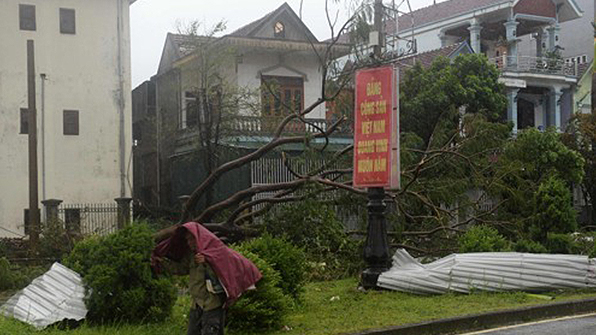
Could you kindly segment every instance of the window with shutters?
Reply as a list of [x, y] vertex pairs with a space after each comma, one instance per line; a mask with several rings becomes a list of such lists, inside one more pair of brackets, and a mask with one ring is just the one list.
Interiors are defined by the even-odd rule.
[[21, 108], [20, 111], [20, 134], [28, 134], [28, 109], [26, 108]]
[[30, 5], [20, 4], [19, 7], [19, 20], [20, 30], [32, 31], [36, 31], [36, 9], [34, 5]]
[[79, 111], [73, 110], [64, 110], [63, 113], [63, 134], [66, 135], [79, 135]]
[[63, 34], [76, 34], [76, 27], [75, 10], [73, 9], [60, 8], [59, 12], [60, 18], [60, 32]]

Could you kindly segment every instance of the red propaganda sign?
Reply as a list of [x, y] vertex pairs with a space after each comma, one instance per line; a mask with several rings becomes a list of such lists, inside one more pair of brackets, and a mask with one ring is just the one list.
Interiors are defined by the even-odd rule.
[[397, 69], [392, 66], [379, 67], [361, 70], [356, 73], [354, 155], [354, 186], [363, 188], [372, 187], [399, 188], [399, 134], [398, 93]]

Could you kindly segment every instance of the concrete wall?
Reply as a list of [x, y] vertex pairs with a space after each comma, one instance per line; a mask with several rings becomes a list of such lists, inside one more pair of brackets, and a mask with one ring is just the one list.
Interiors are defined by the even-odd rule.
[[[121, 189], [120, 167], [124, 167], [130, 175], [131, 134], [129, 3], [125, 0], [88, 1], [84, 0], [28, 0], [26, 4], [36, 5], [37, 31], [23, 31], [19, 29], [19, 4], [24, 2], [14, 0], [1, 0], [0, 6], [0, 227], [22, 234], [24, 230], [23, 221], [23, 209], [28, 207], [28, 178], [27, 135], [19, 134], [19, 108], [27, 108], [26, 55], [26, 40], [35, 40], [38, 126], [39, 199], [59, 198], [66, 203], [113, 203], [114, 198], [131, 193], [127, 181], [125, 189]], [[61, 34], [59, 27], [59, 8], [67, 8], [76, 10], [76, 35]], [[79, 110], [79, 135], [63, 135], [63, 110]], [[124, 112], [124, 158], [120, 153], [120, 110]], [[44, 95], [40, 74], [46, 74]], [[11, 235], [0, 229], [0, 236]], [[119, 15], [123, 20], [118, 24]], [[127, 177], [132, 183], [132, 175]]]
[[[275, 53], [267, 52], [254, 52], [249, 54], [245, 54], [243, 63], [238, 65], [238, 69], [237, 78], [239, 86], [257, 90], [261, 85], [261, 79], [258, 75], [259, 72], [276, 66], [281, 64], [288, 68], [282, 67], [263, 73], [265, 75], [299, 77], [302, 73], [306, 75], [306, 79], [304, 82], [304, 104], [306, 108], [320, 98], [322, 81], [322, 75], [318, 61], [312, 53], [291, 53], [285, 56], [282, 62]], [[325, 108], [323, 103], [307, 116], [307, 118], [325, 118]], [[286, 69], [289, 68], [298, 72]]]
[[583, 11], [583, 18], [562, 23], [560, 33], [560, 44], [564, 49], [562, 53], [564, 57], [580, 56], [584, 54], [588, 56], [588, 62], [593, 59], [594, 53], [593, 47], [594, 43], [593, 34], [593, 28], [590, 22], [594, 21], [594, 0], [575, 0], [578, 5]]
[[[593, 29], [591, 23], [594, 19], [594, 0], [575, 0], [578, 5], [583, 11], [583, 15], [581, 18], [565, 22], [560, 24], [560, 31], [559, 35], [560, 41], [560, 46], [563, 48], [562, 53], [563, 58], [586, 55], [588, 63], [594, 57], [593, 44]], [[517, 47], [521, 55], [536, 55], [536, 40], [532, 39], [530, 35], [520, 36], [520, 41]]]

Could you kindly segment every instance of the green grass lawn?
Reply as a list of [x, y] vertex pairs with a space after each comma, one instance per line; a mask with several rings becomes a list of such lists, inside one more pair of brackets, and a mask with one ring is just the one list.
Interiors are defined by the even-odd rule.
[[[450, 294], [439, 296], [420, 296], [384, 291], [360, 292], [356, 289], [357, 283], [356, 278], [337, 281], [312, 283], [307, 285], [303, 304], [294, 308], [285, 323], [289, 329], [272, 332], [268, 335], [327, 334], [336, 334], [389, 326], [420, 322], [449, 317], [548, 303], [549, 301], [522, 293], [480, 293], [469, 295]], [[75, 330], [66, 331], [55, 329], [44, 330], [41, 334], [55, 335], [59, 334], [86, 335], [130, 335], [185, 334], [186, 313], [189, 299], [184, 297], [178, 300], [172, 318], [160, 324], [138, 325], [116, 325], [108, 327], [93, 327], [84, 325]], [[16, 321], [0, 317], [0, 335], [9, 334], [38, 334], [33, 328]], [[596, 291], [577, 291], [575, 292], [555, 292], [546, 294], [555, 298], [552, 302], [596, 297]], [[229, 335], [246, 334], [236, 332]]]

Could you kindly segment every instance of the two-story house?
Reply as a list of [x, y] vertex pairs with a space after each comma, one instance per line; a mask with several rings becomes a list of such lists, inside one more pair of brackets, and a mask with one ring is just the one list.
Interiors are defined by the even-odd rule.
[[[99, 203], [114, 203], [115, 198], [131, 196], [132, 175], [130, 169], [132, 140], [131, 127], [131, 80], [129, 22], [129, 6], [136, 0], [26, 0], [1, 0], [0, 5], [0, 236], [18, 237], [26, 232], [24, 218], [29, 205], [28, 156], [28, 132], [37, 130], [38, 144], [39, 200], [60, 199], [66, 204]], [[35, 54], [37, 125], [28, 125], [27, 40], [34, 40]]]
[[[248, 152], [270, 140], [274, 124], [289, 112], [288, 107], [300, 110], [318, 100], [321, 96], [324, 74], [320, 58], [330, 46], [318, 40], [288, 4], [284, 3], [278, 8], [259, 19], [221, 37], [174, 34], [167, 35], [157, 74], [133, 91], [133, 109], [135, 148], [135, 199], [149, 207], [176, 207], [178, 197], [189, 194], [206, 175], [203, 163], [208, 158], [196, 145], [205, 115], [194, 107], [202, 98], [197, 97], [197, 88], [205, 86], [201, 81], [206, 69], [196, 68], [207, 63], [217, 67], [216, 75], [227, 88], [236, 88], [246, 93], [253, 93], [256, 110], [238, 106], [237, 117], [218, 144], [232, 149], [226, 154], [219, 153], [219, 161], [224, 162], [239, 154]], [[252, 185], [277, 181], [291, 177], [284, 169], [279, 158], [266, 159], [225, 175], [223, 180], [213, 190], [215, 201]], [[312, 126], [298, 122], [289, 125], [289, 130], [298, 133], [312, 132], [326, 127], [325, 105], [321, 104], [306, 116]], [[347, 53], [350, 49], [344, 45], [337, 45], [332, 48], [335, 53]], [[217, 59], [208, 63], [204, 58], [217, 54]], [[287, 150], [302, 150], [299, 145]], [[276, 94], [265, 87], [275, 87]], [[279, 99], [273, 98], [278, 93]]]
[[[397, 26], [391, 21], [387, 26], [387, 47], [399, 51], [409, 47], [406, 42], [411, 40], [417, 54], [422, 54], [467, 40], [473, 52], [485, 54], [502, 71], [501, 80], [506, 85], [508, 101], [507, 119], [514, 123], [513, 133], [527, 127], [545, 128], [551, 126], [564, 130], [567, 121], [578, 106], [578, 83], [586, 72], [593, 58], [591, 44], [576, 36], [591, 34], [589, 23], [593, 20], [593, 2], [586, 15], [575, 0], [449, 0], [420, 9], [399, 18]], [[566, 42], [564, 38], [572, 40]]]

